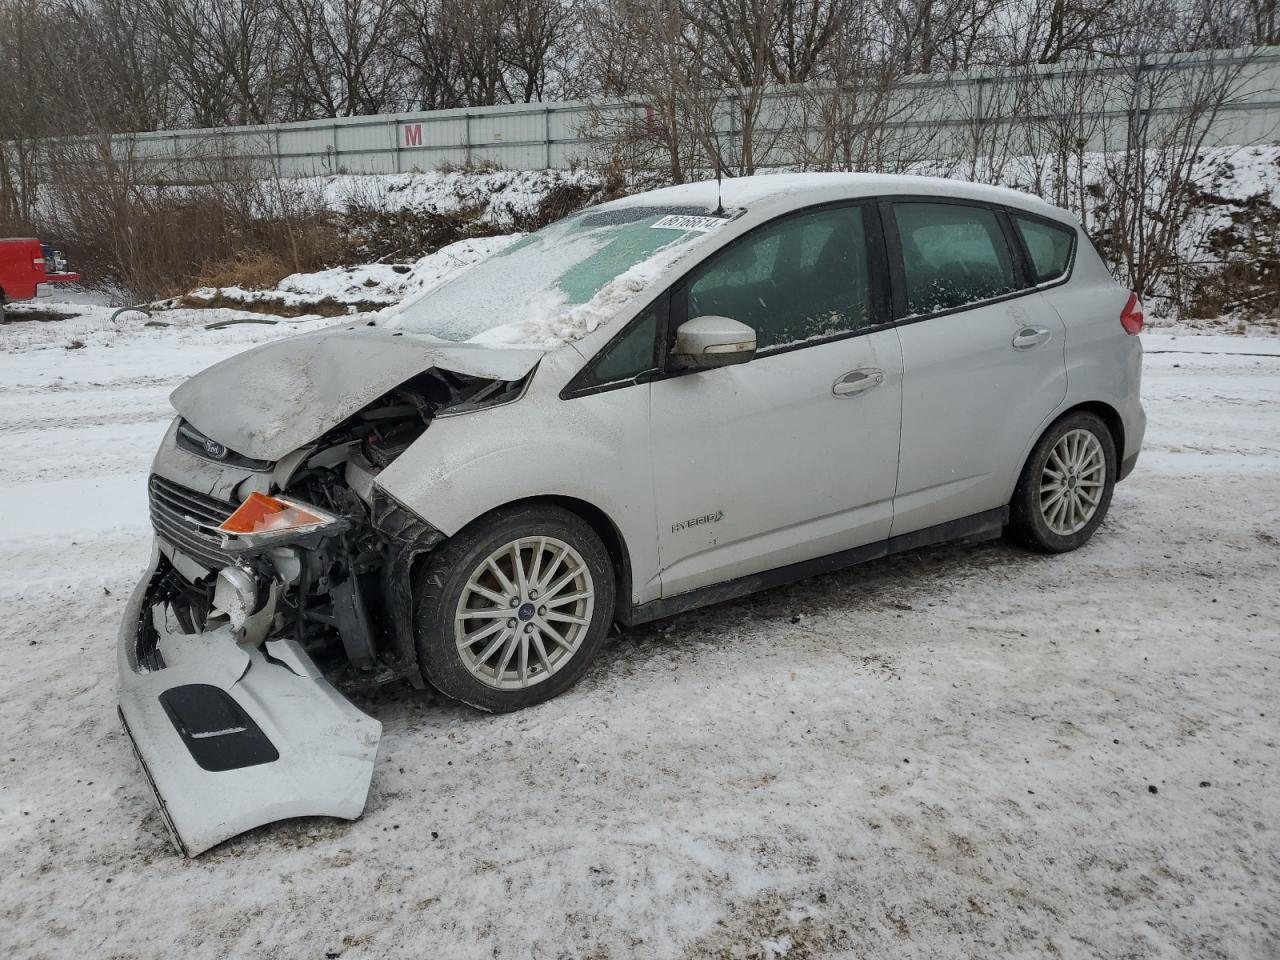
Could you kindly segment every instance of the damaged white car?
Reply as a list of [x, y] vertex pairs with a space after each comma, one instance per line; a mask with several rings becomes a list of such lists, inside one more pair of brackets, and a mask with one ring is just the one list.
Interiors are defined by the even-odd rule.
[[178, 849], [191, 856], [258, 824], [299, 815], [359, 816], [370, 783], [381, 725], [346, 701], [337, 686], [408, 681], [493, 712], [521, 708], [558, 695], [582, 676], [614, 622], [635, 623], [930, 542], [1011, 534], [1044, 551], [1070, 550], [1086, 542], [1106, 514], [1113, 484], [1134, 468], [1145, 425], [1139, 398], [1141, 313], [1069, 215], [1024, 194], [946, 181], [836, 174], [762, 177], [682, 186], [605, 203], [528, 236], [378, 320], [268, 343], [210, 368], [174, 391], [175, 419], [156, 457], [148, 484], [156, 550], [129, 604], [119, 639], [120, 715]]

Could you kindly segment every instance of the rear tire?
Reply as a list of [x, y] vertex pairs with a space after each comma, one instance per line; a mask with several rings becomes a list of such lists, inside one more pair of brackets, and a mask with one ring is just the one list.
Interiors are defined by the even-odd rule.
[[1032, 549], [1048, 553], [1061, 553], [1077, 549], [1090, 539], [1109, 509], [1117, 473], [1117, 455], [1113, 438], [1105, 423], [1095, 414], [1081, 411], [1066, 416], [1053, 424], [1038, 441], [1027, 460], [1010, 503], [1010, 521], [1007, 531], [1010, 538]]
[[497, 509], [461, 531], [429, 558], [417, 577], [415, 625], [417, 652], [425, 679], [446, 695], [488, 712], [508, 712], [541, 703], [562, 693], [580, 679], [603, 644], [614, 615], [615, 585], [613, 566], [606, 547], [590, 525], [574, 513], [554, 505], [533, 503]]

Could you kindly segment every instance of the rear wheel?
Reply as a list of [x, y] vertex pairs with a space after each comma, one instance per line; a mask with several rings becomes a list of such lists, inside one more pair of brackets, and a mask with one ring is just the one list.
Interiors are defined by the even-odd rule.
[[1115, 483], [1117, 460], [1114, 441], [1105, 423], [1094, 414], [1083, 411], [1066, 416], [1051, 426], [1036, 445], [1027, 461], [1012, 498], [1009, 532], [1014, 539], [1034, 549], [1055, 553], [1073, 550], [1087, 542], [1107, 513]]
[[577, 515], [553, 505], [534, 504], [500, 509], [460, 532], [429, 560], [417, 580], [416, 642], [423, 673], [437, 689], [449, 696], [490, 712], [506, 712], [546, 701], [572, 686], [583, 674], [603, 643], [613, 616], [615, 587], [612, 562], [597, 533]]

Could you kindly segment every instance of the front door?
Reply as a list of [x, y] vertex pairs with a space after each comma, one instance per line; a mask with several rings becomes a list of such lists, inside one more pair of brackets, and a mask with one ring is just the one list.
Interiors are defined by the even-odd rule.
[[756, 229], [719, 253], [672, 292], [670, 327], [698, 315], [728, 316], [754, 328], [757, 334], [757, 357], [745, 364], [660, 378], [651, 385], [651, 425], [662, 593], [663, 597], [885, 539], [889, 534], [898, 457], [902, 364], [896, 331], [881, 322], [888, 318], [880, 283], [882, 256], [875, 210], [857, 204], [801, 212]]

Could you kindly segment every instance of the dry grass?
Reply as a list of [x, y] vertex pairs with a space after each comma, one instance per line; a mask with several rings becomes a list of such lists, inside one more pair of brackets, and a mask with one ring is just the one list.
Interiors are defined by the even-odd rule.
[[239, 287], [246, 290], [260, 290], [272, 288], [295, 271], [278, 253], [268, 250], [248, 250], [235, 253], [230, 257], [219, 259], [210, 259], [203, 264], [197, 280], [200, 287]]

